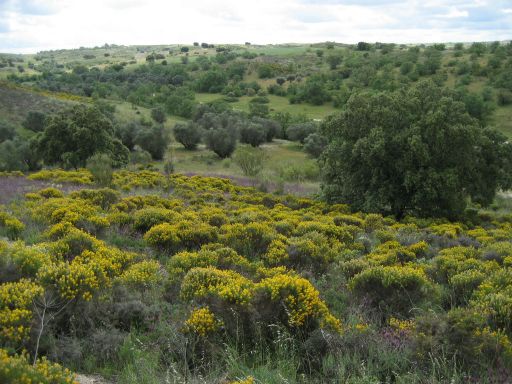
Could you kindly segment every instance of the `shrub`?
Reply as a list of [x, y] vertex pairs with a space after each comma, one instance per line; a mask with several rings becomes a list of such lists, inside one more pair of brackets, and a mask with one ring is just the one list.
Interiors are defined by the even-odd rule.
[[275, 233], [269, 225], [262, 223], [254, 222], [245, 225], [240, 223], [232, 224], [228, 224], [220, 227], [224, 234], [222, 237], [224, 243], [235, 250], [242, 255], [248, 257], [253, 257], [264, 254], [275, 236]]
[[307, 136], [304, 141], [304, 151], [313, 157], [318, 158], [324, 150], [328, 143], [326, 138], [322, 135], [318, 133], [312, 133]]
[[286, 133], [289, 140], [301, 142], [303, 144], [308, 136], [312, 134], [317, 132], [318, 128], [316, 123], [312, 122], [301, 123], [292, 125], [287, 128]]
[[1, 121], [0, 122], [0, 143], [1, 143], [8, 140], [12, 140], [16, 135], [16, 131], [15, 127], [5, 122]]
[[180, 220], [182, 216], [178, 213], [172, 210], [156, 207], [148, 207], [136, 211], [133, 216], [133, 225], [136, 230], [143, 232], [147, 231], [154, 226], [165, 222], [170, 223], [175, 223]]
[[498, 329], [503, 329], [509, 334], [512, 330], [512, 270], [508, 269], [504, 269], [495, 272], [480, 285], [475, 291], [473, 296], [472, 305], [480, 311], [489, 315], [492, 323]]
[[180, 143], [188, 150], [195, 150], [200, 142], [202, 136], [200, 127], [194, 123], [183, 124], [178, 122], [174, 127], [174, 136], [176, 140]]
[[162, 125], [154, 125], [144, 129], [139, 130], [135, 138], [135, 143], [143, 149], [147, 151], [151, 154], [152, 158], [156, 160], [161, 160], [168, 146], [169, 138]]
[[237, 137], [235, 131], [221, 128], [219, 129], [210, 129], [205, 132], [204, 138], [207, 148], [211, 150], [216, 153], [219, 157], [224, 158], [230, 157], [234, 151], [236, 147], [236, 143]]
[[88, 159], [86, 167], [92, 175], [96, 183], [100, 186], [106, 187], [111, 185], [113, 177], [112, 160], [108, 155], [104, 154], [96, 154]]
[[133, 264], [124, 271], [119, 278], [120, 281], [126, 284], [131, 286], [142, 287], [149, 287], [156, 284], [161, 280], [160, 271], [160, 264], [155, 260], [146, 260], [141, 262]]
[[17, 239], [25, 229], [25, 225], [19, 220], [15, 217], [6, 212], [0, 211], [0, 228], [2, 228], [6, 235], [11, 239]]
[[172, 225], [168, 223], [164, 223], [156, 225], [149, 230], [143, 237], [151, 246], [164, 249], [170, 252], [177, 251], [181, 249], [198, 249], [204, 244], [215, 241], [217, 238], [216, 228], [204, 223], [196, 223], [185, 221], [181, 221], [176, 224]]
[[26, 356], [13, 355], [9, 355], [6, 350], [0, 348], [0, 381], [4, 383], [29, 383], [52, 384], [79, 384], [75, 380], [75, 376], [67, 369], [63, 369], [60, 365], [51, 363], [45, 358], [38, 360], [35, 364], [31, 364], [28, 360]]
[[265, 153], [263, 150], [256, 148], [243, 147], [239, 147], [234, 153], [233, 157], [233, 161], [240, 167], [244, 175], [248, 176], [253, 177], [260, 173], [263, 168], [263, 162], [265, 158]]
[[226, 271], [217, 269], [212, 267], [206, 268], [194, 268], [189, 271], [182, 280], [181, 291], [182, 298], [190, 300], [192, 299], [202, 301], [206, 301], [210, 298], [216, 298], [226, 302], [245, 306], [249, 304], [253, 294], [254, 283], [243, 276], [233, 271]]
[[[299, 327], [308, 326], [311, 320], [319, 320], [321, 328], [329, 328], [337, 332], [341, 332], [341, 323], [329, 311], [326, 305], [320, 298], [319, 293], [310, 282], [306, 279], [286, 274], [279, 274], [262, 280], [256, 287], [256, 292], [262, 295], [272, 303], [280, 304], [274, 308], [284, 310], [288, 320], [287, 325], [291, 327]], [[274, 312], [273, 316], [279, 318], [279, 314]]]
[[194, 310], [186, 321], [185, 324], [185, 332], [192, 332], [199, 335], [199, 336], [204, 337], [219, 330], [219, 329], [223, 324], [221, 320], [218, 320], [208, 307], [202, 307]]
[[166, 120], [166, 115], [164, 111], [161, 107], [156, 107], [158, 108], [153, 108], [151, 111], [151, 116], [154, 121], [160, 124], [164, 123]]
[[266, 141], [267, 141], [267, 134], [266, 130], [262, 125], [253, 123], [248, 123], [240, 128], [240, 142], [247, 144], [249, 144], [253, 147], [257, 147]]
[[433, 286], [421, 269], [407, 266], [402, 267], [390, 266], [378, 266], [366, 269], [354, 276], [349, 283], [350, 288], [358, 297], [367, 297], [374, 308], [378, 308], [382, 312], [384, 316], [397, 315], [408, 317], [412, 315], [410, 311], [432, 297], [433, 290]]
[[29, 112], [23, 123], [23, 126], [27, 129], [36, 132], [40, 132], [44, 131], [45, 126], [46, 114], [38, 111], [29, 111]]
[[296, 268], [309, 268], [315, 273], [320, 274], [326, 271], [329, 267], [330, 263], [334, 261], [336, 257], [340, 252], [341, 248], [341, 244], [336, 241], [332, 241], [326, 236], [318, 232], [313, 231], [305, 234], [299, 237], [292, 237], [288, 239], [288, 245], [286, 248], [288, 255], [288, 262], [283, 264], [289, 264]]

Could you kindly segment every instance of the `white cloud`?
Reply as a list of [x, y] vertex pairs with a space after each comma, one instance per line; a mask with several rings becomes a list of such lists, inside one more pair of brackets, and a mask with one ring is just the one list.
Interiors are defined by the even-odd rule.
[[459, 9], [455, 7], [451, 7], [447, 13], [442, 15], [440, 15], [440, 17], [449, 19], [454, 18], [468, 17], [469, 16], [469, 12], [466, 10], [459, 10]]
[[[508, 0], [489, 3], [484, 0], [465, 1], [461, 0], [416, 0], [402, 1], [368, 0], [363, 2], [350, 0], [261, 0], [255, 1], [231, 0], [73, 0], [0, 0], [0, 51], [30, 51], [100, 45], [104, 43], [127, 44], [157, 44], [202, 42], [221, 43], [241, 43], [248, 41], [256, 43], [313, 42], [332, 40], [351, 43], [363, 40], [371, 41], [418, 42], [446, 41], [491, 40], [509, 39], [512, 34], [512, 27], [486, 29], [486, 24], [463, 24], [470, 19], [472, 10], [484, 9], [492, 15], [503, 15], [502, 25], [512, 25], [512, 10], [500, 5], [506, 5]], [[478, 29], [474, 25], [484, 25]]]

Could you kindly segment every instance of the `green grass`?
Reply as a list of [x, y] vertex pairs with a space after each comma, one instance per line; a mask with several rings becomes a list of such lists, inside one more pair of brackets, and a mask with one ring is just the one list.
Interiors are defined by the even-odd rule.
[[262, 145], [261, 149], [266, 153], [262, 171], [259, 175], [252, 179], [244, 176], [241, 170], [232, 159], [221, 159], [202, 144], [194, 151], [185, 150], [179, 143], [173, 143], [169, 152], [169, 157], [171, 157], [175, 165], [175, 173], [190, 173], [208, 176], [215, 176], [237, 178], [245, 180], [245, 183], [256, 186], [264, 184], [274, 190], [282, 187], [284, 191], [296, 193], [300, 195], [311, 195], [319, 192], [319, 172], [315, 161], [303, 152], [300, 145], [284, 140], [277, 140], [273, 142]]
[[[308, 104], [290, 104], [288, 99], [284, 97], [272, 95], [268, 95], [269, 101], [269, 107], [271, 112], [288, 112], [293, 115], [303, 114], [312, 119], [321, 119], [332, 114], [339, 112], [339, 110], [333, 107], [330, 102], [320, 106], [316, 106]], [[229, 104], [234, 108], [245, 112], [249, 112], [249, 103], [252, 97], [243, 96], [236, 102]], [[207, 103], [224, 97], [220, 94], [196, 93], [196, 100], [203, 103]]]

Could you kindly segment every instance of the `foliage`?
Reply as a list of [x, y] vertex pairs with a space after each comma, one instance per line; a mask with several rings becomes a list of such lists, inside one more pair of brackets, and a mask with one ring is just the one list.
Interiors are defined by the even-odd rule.
[[28, 362], [26, 356], [21, 355], [9, 355], [6, 350], [0, 348], [0, 380], [5, 383], [30, 383], [53, 384], [76, 384], [75, 377], [68, 369], [63, 369], [60, 365], [51, 363], [45, 358], [38, 361], [33, 365]]
[[265, 153], [260, 149], [256, 148], [252, 148], [240, 146], [236, 150], [233, 155], [233, 160], [241, 169], [244, 175], [248, 176], [253, 177], [260, 173], [263, 168], [263, 162], [265, 158]]
[[293, 141], [298, 141], [304, 144], [307, 137], [312, 134], [316, 133], [318, 131], [318, 127], [316, 123], [312, 122], [303, 122], [305, 123], [300, 123], [289, 126], [286, 131], [287, 138]]
[[198, 144], [201, 142], [202, 134], [201, 130], [198, 125], [192, 122], [187, 124], [179, 123], [176, 124], [173, 129], [174, 134], [174, 138], [180, 143], [188, 150], [192, 150], [196, 149]]
[[326, 138], [322, 134], [314, 132], [310, 134], [305, 138], [304, 143], [304, 151], [310, 155], [315, 158], [319, 157], [327, 146], [328, 142]]
[[45, 129], [39, 140], [38, 147], [46, 164], [61, 164], [68, 167], [78, 168], [85, 165], [86, 160], [97, 152], [111, 154], [114, 156], [117, 149], [113, 135], [114, 130], [111, 122], [100, 113], [97, 109], [91, 107], [77, 106], [58, 114], [50, 117], [47, 122]]
[[36, 132], [43, 132], [45, 128], [45, 122], [47, 117], [45, 113], [37, 111], [30, 111], [25, 119], [23, 123], [23, 126], [27, 129]]
[[261, 124], [251, 123], [246, 125], [245, 125], [240, 128], [240, 142], [242, 143], [249, 144], [253, 147], [257, 147], [266, 141], [267, 137], [265, 128]]
[[345, 112], [339, 116], [331, 118], [323, 125], [322, 131], [330, 142], [322, 157], [325, 177], [323, 191], [328, 201], [347, 201], [357, 209], [390, 212], [399, 217], [410, 211], [423, 216], [429, 215], [455, 217], [462, 215], [467, 198], [484, 205], [490, 204], [498, 188], [507, 188], [511, 180], [506, 169], [512, 152], [504, 136], [493, 130], [480, 128], [473, 119], [466, 114], [464, 105], [455, 101], [448, 92], [429, 82], [422, 82], [405, 92], [377, 95], [363, 94], [352, 96]]
[[151, 155], [153, 159], [157, 160], [161, 160], [163, 157], [167, 148], [169, 142], [169, 138], [167, 133], [162, 125], [152, 125], [151, 127], [145, 128], [138, 131], [136, 136], [134, 142], [138, 145], [144, 150], [148, 151]]
[[211, 129], [206, 131], [204, 135], [204, 140], [207, 147], [209, 149], [216, 153], [220, 158], [226, 158], [231, 156], [234, 151], [236, 147], [236, 142], [237, 138], [235, 129], [219, 128], [221, 129]]
[[90, 157], [87, 161], [86, 167], [92, 175], [96, 183], [100, 186], [110, 186], [112, 181], [113, 177], [112, 161], [108, 155], [104, 154], [97, 154]]

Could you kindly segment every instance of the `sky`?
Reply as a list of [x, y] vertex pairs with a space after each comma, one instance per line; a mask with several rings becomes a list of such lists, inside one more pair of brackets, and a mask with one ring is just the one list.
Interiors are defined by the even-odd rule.
[[354, 44], [358, 41], [408, 43], [456, 42], [508, 40], [512, 38], [512, 0], [311, 0], [63, 0], [0, 0], [0, 52], [34, 53], [43, 50], [99, 46], [106, 43], [123, 45], [152, 44], [190, 44], [195, 41], [217, 44], [250, 42], [254, 44], [307, 43], [330, 41]]

